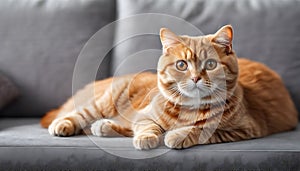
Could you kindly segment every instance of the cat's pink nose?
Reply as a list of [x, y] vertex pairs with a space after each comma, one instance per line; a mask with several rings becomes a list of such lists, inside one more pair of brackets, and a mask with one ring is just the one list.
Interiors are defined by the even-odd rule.
[[196, 83], [202, 78], [198, 77], [193, 77], [192, 79], [194, 83]]

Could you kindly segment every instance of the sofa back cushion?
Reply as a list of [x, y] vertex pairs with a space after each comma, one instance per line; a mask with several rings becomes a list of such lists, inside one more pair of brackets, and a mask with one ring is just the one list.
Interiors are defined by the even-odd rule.
[[[113, 67], [112, 74], [139, 72], [145, 68], [155, 68], [161, 47], [158, 34], [160, 27], [168, 27], [178, 34], [189, 35], [195, 35], [195, 30], [190, 27], [186, 28], [186, 24], [182, 21], [182, 25], [175, 24], [170, 21], [164, 21], [169, 15], [181, 18], [194, 25], [205, 34], [213, 33], [222, 26], [230, 23], [234, 29], [234, 36], [233, 47], [239, 57], [246, 57], [264, 63], [279, 73], [283, 79], [285, 84], [290, 92], [299, 112], [300, 110], [300, 81], [299, 77], [300, 73], [300, 59], [299, 54], [300, 38], [300, 34], [299, 30], [300, 26], [300, 1], [296, 0], [285, 1], [269, 0], [249, 0], [213, 0], [193, 0], [189, 1], [175, 0], [167, 0], [163, 1], [153, 0], [142, 1], [136, 0], [118, 0], [119, 19], [127, 20], [138, 14], [146, 13], [150, 13], [143, 21], [139, 20], [134, 20], [131, 22], [119, 22], [115, 40], [119, 41], [118, 45], [115, 49], [113, 59]], [[166, 17], [158, 17], [154, 20], [148, 20], [154, 12], [166, 15]], [[149, 27], [156, 30], [156, 34], [149, 34]], [[143, 63], [143, 69], [134, 63]], [[152, 53], [152, 56], [148, 54], [149, 49]], [[130, 63], [135, 64], [128, 67]], [[127, 39], [123, 39], [125, 34]], [[147, 26], [142, 25], [146, 22]], [[139, 32], [138, 36], [134, 33]], [[143, 58], [142, 62], [138, 59]], [[144, 28], [145, 34], [142, 34]], [[132, 37], [127, 35], [133, 35]]]
[[0, 74], [0, 110], [10, 103], [14, 101], [19, 95], [19, 92], [16, 86], [12, 83], [10, 79], [5, 76], [1, 73]]
[[[101, 28], [115, 19], [115, 1], [99, 0], [49, 0], [45, 1], [27, 0], [2, 0], [0, 6], [0, 71], [4, 73], [16, 83], [22, 96], [12, 105], [0, 112], [0, 116], [41, 116], [47, 111], [60, 105], [72, 95], [72, 80], [73, 72], [76, 60], [81, 50], [90, 37]], [[94, 61], [93, 58], [98, 58], [93, 52], [101, 53], [101, 48], [107, 47], [111, 47], [112, 42], [113, 30], [107, 34], [107, 40], [102, 40], [98, 42], [97, 47], [93, 47], [89, 52], [94, 55], [88, 62], [92, 65]], [[108, 77], [109, 60], [105, 60], [101, 65], [100, 78]]]

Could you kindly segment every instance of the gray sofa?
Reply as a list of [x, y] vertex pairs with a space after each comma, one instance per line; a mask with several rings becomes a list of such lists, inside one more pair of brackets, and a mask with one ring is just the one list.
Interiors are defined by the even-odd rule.
[[159, 28], [168, 27], [178, 34], [196, 35], [212, 33], [225, 24], [231, 24], [234, 28], [234, 38], [233, 47], [239, 56], [262, 62], [278, 72], [282, 77], [299, 111], [300, 111], [300, 30], [300, 0], [237, 0], [192, 0], [188, 1], [178, 0], [35, 0], [2, 0], [0, 4], [0, 72], [12, 81], [18, 89], [20, 96], [0, 110], [0, 170], [300, 170], [300, 129], [273, 135], [264, 138], [238, 142], [198, 146], [183, 150], [171, 150], [163, 146], [149, 151], [138, 151], [133, 148], [131, 138], [103, 138], [83, 135], [71, 137], [53, 137], [48, 134], [47, 130], [40, 127], [39, 122], [40, 117], [47, 111], [60, 105], [77, 90], [87, 83], [96, 79], [102, 79], [110, 76], [145, 71], [155, 71], [156, 63], [161, 51], [161, 47], [158, 36]]

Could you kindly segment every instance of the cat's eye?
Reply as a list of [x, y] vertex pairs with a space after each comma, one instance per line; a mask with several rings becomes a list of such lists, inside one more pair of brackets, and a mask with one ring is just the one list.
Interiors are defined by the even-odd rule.
[[217, 66], [217, 61], [213, 59], [208, 59], [205, 63], [205, 69], [208, 70], [212, 70], [216, 68]]
[[176, 62], [176, 67], [179, 71], [183, 71], [187, 70], [188, 66], [188, 65], [184, 60], [180, 60]]

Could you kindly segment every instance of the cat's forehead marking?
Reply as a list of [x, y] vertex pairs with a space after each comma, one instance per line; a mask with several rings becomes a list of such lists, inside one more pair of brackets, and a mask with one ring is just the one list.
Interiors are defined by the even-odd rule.
[[198, 58], [201, 60], [204, 60], [208, 58], [208, 53], [210, 46], [209, 41], [204, 37], [190, 37], [186, 39], [185, 44], [187, 47], [188, 51], [190, 55], [189, 58], [187, 55], [187, 60], [194, 60]]
[[203, 48], [201, 48], [199, 53], [199, 57], [202, 59], [207, 59], [208, 57], [207, 50]]
[[177, 57], [177, 59], [188, 60], [189, 60], [193, 59], [195, 55], [194, 54], [192, 50], [185, 44], [181, 44], [173, 48], [171, 48], [169, 49], [169, 53], [170, 53]]
[[187, 55], [185, 55], [187, 60], [193, 60], [195, 56], [191, 49], [187, 48], [185, 54]]

